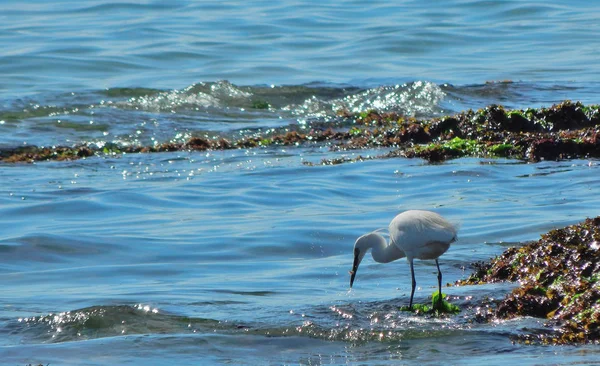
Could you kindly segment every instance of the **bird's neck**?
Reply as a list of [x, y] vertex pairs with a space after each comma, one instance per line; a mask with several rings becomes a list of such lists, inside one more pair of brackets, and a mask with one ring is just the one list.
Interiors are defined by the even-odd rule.
[[375, 261], [381, 263], [388, 263], [392, 261], [396, 260], [405, 256], [404, 252], [395, 245], [391, 243], [387, 243], [383, 237], [372, 245], [372, 256]]

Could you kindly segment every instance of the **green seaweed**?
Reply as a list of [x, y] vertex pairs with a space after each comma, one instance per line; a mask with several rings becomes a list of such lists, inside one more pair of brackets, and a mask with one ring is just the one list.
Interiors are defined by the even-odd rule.
[[263, 100], [254, 100], [256, 101], [252, 101], [251, 107], [254, 109], [260, 109], [264, 110], [269, 109], [270, 105], [269, 103]]
[[536, 114], [536, 110], [532, 108], [526, 108], [523, 113], [524, 117], [531, 121], [533, 121], [535, 118]]
[[103, 147], [102, 152], [105, 154], [110, 155], [121, 154], [122, 152], [118, 144], [114, 143], [106, 143]]
[[260, 140], [259, 143], [262, 146], [267, 146], [272, 144], [273, 143], [273, 139], [269, 138], [264, 138]]
[[347, 132], [351, 135], [356, 136], [360, 136], [362, 134], [362, 130], [360, 128], [356, 127], [353, 127]]
[[482, 145], [475, 140], [469, 139], [465, 139], [458, 137], [456, 137], [450, 140], [439, 143], [431, 143], [426, 145], [418, 146], [415, 149], [416, 153], [421, 156], [425, 155], [438, 153], [447, 156], [457, 157], [467, 155], [478, 155], [483, 149]]
[[438, 291], [435, 291], [432, 295], [432, 301], [431, 305], [421, 304], [413, 304], [412, 310], [407, 306], [403, 306], [398, 309], [401, 311], [413, 312], [417, 314], [430, 314], [434, 315], [451, 314], [456, 314], [461, 311], [459, 307], [449, 302], [445, 299], [446, 295], [442, 293], [440, 300], [440, 295]]
[[359, 117], [362, 119], [366, 119], [370, 114], [376, 113], [376, 111], [371, 109], [372, 110], [367, 110], [359, 113]]
[[508, 112], [505, 114], [509, 117], [522, 117], [528, 119], [525, 114], [522, 110], [512, 110]]
[[500, 144], [496, 144], [489, 147], [488, 148], [488, 152], [493, 155], [500, 156], [507, 156], [510, 151], [515, 149], [515, 146], [511, 144], [502, 143]]
[[432, 302], [433, 310], [439, 313], [452, 314], [456, 314], [460, 312], [460, 308], [457, 306], [449, 302], [445, 299], [446, 297], [442, 292], [440, 300], [440, 295], [437, 291], [432, 294]]
[[463, 139], [459, 137], [456, 137], [442, 144], [442, 146], [444, 149], [457, 151], [466, 154], [474, 154], [481, 151], [481, 145], [476, 140], [468, 139]]

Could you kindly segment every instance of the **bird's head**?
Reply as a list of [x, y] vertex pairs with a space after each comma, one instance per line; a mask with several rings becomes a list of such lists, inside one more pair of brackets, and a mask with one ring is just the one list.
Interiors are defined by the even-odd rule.
[[349, 272], [351, 276], [350, 281], [350, 287], [352, 287], [358, 268], [368, 249], [372, 247], [372, 242], [371, 233], [362, 236], [357, 239], [354, 246], [354, 256], [352, 270]]

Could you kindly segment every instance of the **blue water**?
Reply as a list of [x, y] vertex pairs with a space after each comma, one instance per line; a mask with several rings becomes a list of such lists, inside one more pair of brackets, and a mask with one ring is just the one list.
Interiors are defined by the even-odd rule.
[[121, 86], [140, 86], [158, 88], [182, 88], [194, 82], [226, 79], [243, 85], [298, 84], [316, 81], [335, 83], [361, 83], [368, 80], [376, 84], [419, 79], [455, 84], [481, 83], [487, 80], [570, 81], [598, 82], [599, 68], [597, 54], [600, 26], [597, 20], [600, 4], [586, 1], [493, 1], [459, 0], [440, 2], [405, 1], [394, 3], [383, 1], [287, 1], [274, 3], [269, 1], [177, 1], [173, 2], [151, 1], [134, 2], [122, 1], [29, 1], [25, 3], [8, 0], [3, 3], [1, 32], [4, 51], [0, 66], [3, 72], [5, 94], [31, 95], [44, 91], [72, 92]]
[[[593, 346], [544, 347], [513, 344], [510, 337], [544, 327], [538, 319], [519, 319], [491, 324], [473, 324], [468, 321], [482, 299], [503, 297], [513, 285], [449, 287], [445, 290], [464, 313], [444, 320], [413, 316], [397, 310], [410, 296], [409, 267], [404, 261], [382, 265], [365, 258], [352, 291], [348, 288], [353, 243], [360, 234], [386, 226], [399, 211], [418, 208], [435, 210], [460, 226], [459, 239], [440, 259], [445, 284], [469, 276], [471, 262], [487, 259], [512, 246], [536, 239], [544, 232], [600, 214], [599, 160], [580, 160], [531, 164], [509, 160], [460, 159], [432, 166], [420, 160], [389, 159], [331, 166], [307, 166], [324, 158], [378, 155], [382, 150], [338, 151], [316, 145], [224, 151], [141, 154], [104, 154], [72, 162], [0, 163], [0, 359], [3, 364], [101, 365], [120, 364], [168, 365], [177, 364], [440, 364], [595, 364], [600, 352]], [[598, 104], [599, 5], [581, 1], [469, 1], [392, 3], [367, 1], [199, 2], [7, 1], [0, 4], [0, 150], [26, 145], [48, 146], [86, 144], [95, 148], [117, 145], [150, 145], [197, 136], [236, 138], [272, 129], [311, 129], [336, 124], [336, 111], [391, 110], [424, 119], [497, 103], [513, 108], [548, 106], [566, 99]], [[426, 302], [436, 287], [435, 264], [418, 261], [416, 301]], [[252, 108], [256, 100], [270, 104], [266, 111]]]

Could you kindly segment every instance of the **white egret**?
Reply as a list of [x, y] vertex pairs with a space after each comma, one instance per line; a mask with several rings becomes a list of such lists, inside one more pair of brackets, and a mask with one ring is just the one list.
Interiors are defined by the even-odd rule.
[[410, 210], [398, 214], [391, 222], [389, 226], [390, 239], [388, 243], [384, 237], [377, 232], [373, 232], [363, 235], [356, 240], [354, 247], [354, 258], [350, 281], [350, 287], [352, 287], [359, 265], [368, 250], [372, 248], [372, 256], [375, 261], [381, 263], [388, 263], [401, 258], [406, 257], [410, 265], [412, 280], [412, 286], [409, 306], [411, 310], [416, 283], [413, 264], [413, 259], [429, 260], [434, 259], [438, 270], [439, 301], [441, 305], [441, 288], [442, 276], [437, 258], [448, 250], [451, 243], [456, 240], [457, 228], [437, 213], [420, 210]]

